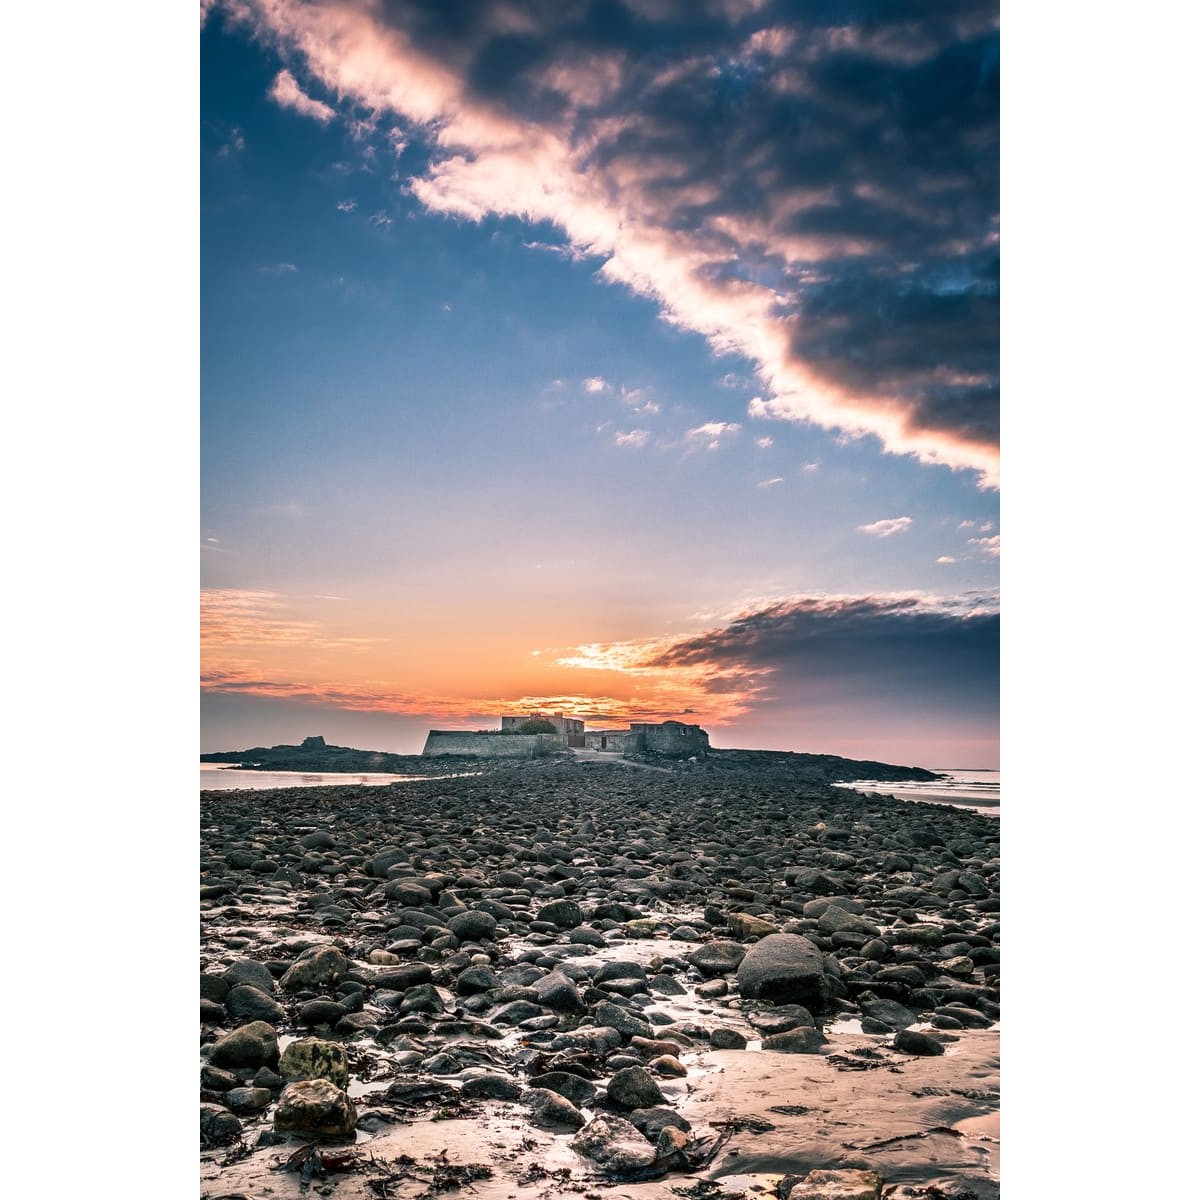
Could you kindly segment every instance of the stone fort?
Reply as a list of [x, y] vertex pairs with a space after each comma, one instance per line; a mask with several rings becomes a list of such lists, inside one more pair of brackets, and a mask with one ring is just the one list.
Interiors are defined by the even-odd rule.
[[699, 726], [670, 720], [659, 723], [632, 723], [625, 729], [586, 730], [583, 719], [557, 714], [530, 713], [502, 716], [500, 730], [429, 730], [422, 755], [431, 756], [451, 756], [533, 758], [567, 750], [586, 750], [626, 757], [647, 753], [676, 758], [706, 757], [709, 749], [708, 733]]

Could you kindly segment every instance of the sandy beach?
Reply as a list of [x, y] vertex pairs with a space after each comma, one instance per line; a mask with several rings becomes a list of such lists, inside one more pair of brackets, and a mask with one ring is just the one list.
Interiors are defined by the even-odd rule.
[[201, 1196], [208, 1200], [315, 1195], [422, 1198], [456, 1193], [503, 1200], [571, 1194], [646, 1197], [774, 1196], [789, 1200], [874, 1197], [986, 1200], [999, 1194], [999, 829], [997, 820], [964, 810], [851, 793], [814, 778], [800, 756], [729, 753], [653, 771], [598, 757], [475, 766], [476, 774], [393, 785], [201, 792]]

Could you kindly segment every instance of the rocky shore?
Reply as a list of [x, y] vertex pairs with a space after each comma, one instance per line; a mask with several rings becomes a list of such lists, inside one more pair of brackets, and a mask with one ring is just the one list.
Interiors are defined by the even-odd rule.
[[201, 793], [201, 1195], [211, 1200], [304, 1194], [417, 1198], [464, 1190], [488, 1200], [558, 1195], [713, 1198], [754, 1194], [788, 1200], [855, 1200], [873, 1197], [985, 1200], [998, 1195], [999, 831], [996, 820], [970, 812], [848, 792], [818, 779], [800, 756], [742, 753], [658, 770], [585, 759], [476, 764], [471, 775], [400, 784]]

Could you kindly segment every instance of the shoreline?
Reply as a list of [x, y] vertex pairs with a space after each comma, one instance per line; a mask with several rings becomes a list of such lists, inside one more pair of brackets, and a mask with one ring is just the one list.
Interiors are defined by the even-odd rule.
[[[202, 1113], [234, 1108], [211, 1054], [260, 1005], [279, 1046], [312, 1035], [346, 1050], [360, 1142], [327, 1143], [328, 1167], [314, 1185], [343, 1198], [428, 1195], [437, 1152], [462, 1165], [485, 1162], [493, 1175], [470, 1181], [481, 1200], [539, 1196], [619, 1185], [628, 1196], [779, 1194], [783, 1178], [817, 1169], [878, 1171], [883, 1196], [914, 1197], [968, 1187], [982, 1200], [998, 1194], [999, 836], [997, 820], [959, 809], [848, 793], [781, 764], [707, 763], [677, 772], [627, 771], [607, 762], [535, 762], [487, 766], [475, 776], [406, 782], [402, 811], [384, 786], [202, 792], [202, 1029]], [[276, 1168], [307, 1141], [273, 1132], [281, 1089], [269, 1087], [277, 1059], [224, 1072], [260, 1089], [236, 1136], [201, 1152], [202, 1195], [300, 1195], [300, 1175]], [[635, 1065], [654, 1083], [665, 1110], [692, 1127], [668, 1136], [674, 1158], [653, 1153], [658, 1142], [641, 1135], [660, 1177], [630, 1182], [572, 1148], [577, 1130], [546, 1120], [546, 1110], [597, 1129], [641, 1111], [621, 1102], [613, 1077]], [[819, 949], [818, 989], [771, 998], [750, 996], [746, 968], [703, 960], [720, 949], [742, 965], [756, 944], [779, 934]], [[288, 972], [323, 946], [341, 955], [346, 966], [322, 984], [288, 986]], [[574, 1115], [547, 1094], [537, 1064], [557, 1058], [594, 1078], [557, 1084], [581, 1101]], [[439, 1104], [411, 1103], [413, 1082], [429, 1085]], [[261, 998], [225, 986], [242, 976], [258, 979]], [[711, 1161], [700, 1165], [707, 1146], [728, 1132]]]

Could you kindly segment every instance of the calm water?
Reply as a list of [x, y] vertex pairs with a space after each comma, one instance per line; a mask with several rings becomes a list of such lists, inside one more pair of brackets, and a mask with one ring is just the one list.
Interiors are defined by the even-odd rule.
[[865, 780], [835, 785], [862, 791], [877, 792], [908, 801], [946, 804], [970, 809], [988, 815], [1000, 817], [1000, 774], [998, 770], [974, 770], [931, 768], [949, 778], [930, 782], [915, 782], [895, 783]]
[[272, 772], [244, 770], [215, 763], [200, 763], [200, 790], [263, 789], [292, 787], [365, 785], [374, 786], [427, 778], [427, 776], [413, 776], [379, 773], [354, 773]]

